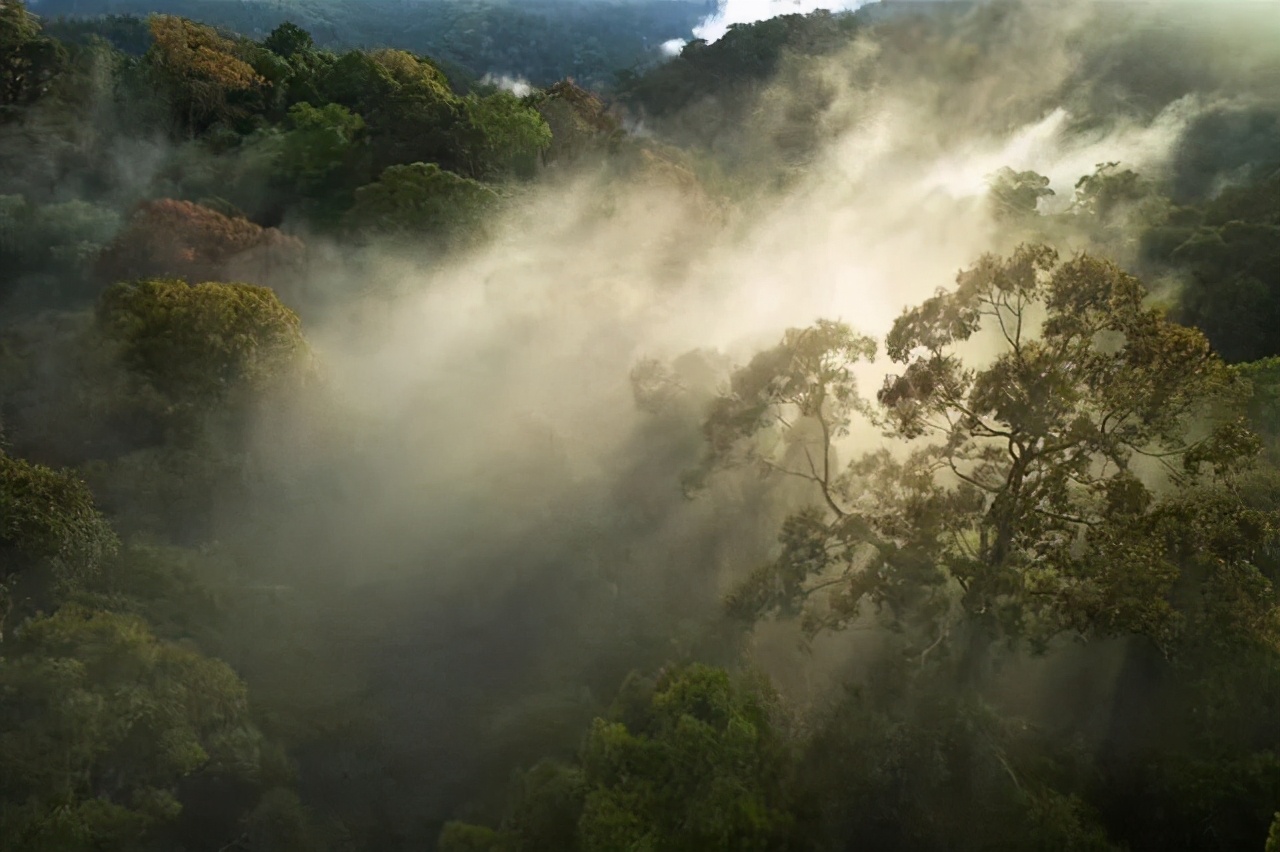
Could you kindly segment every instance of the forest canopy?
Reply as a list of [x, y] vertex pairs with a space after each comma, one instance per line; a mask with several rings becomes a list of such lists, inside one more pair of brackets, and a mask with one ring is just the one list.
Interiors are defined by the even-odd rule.
[[0, 848], [40, 852], [701, 852], [1280, 851], [1280, 89], [1280, 19], [1260, 4], [884, 3], [731, 25], [718, 40], [684, 39], [716, 6], [683, 2], [136, 4], [0, 0]]

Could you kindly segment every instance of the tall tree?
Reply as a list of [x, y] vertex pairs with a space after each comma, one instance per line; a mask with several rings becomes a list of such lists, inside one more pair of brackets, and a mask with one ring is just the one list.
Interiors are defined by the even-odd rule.
[[[957, 286], [902, 314], [886, 339], [889, 358], [904, 366], [878, 392], [885, 428], [908, 444], [901, 453], [875, 452], [841, 468], [831, 463], [834, 442], [859, 404], [848, 368], [870, 345], [850, 349], [848, 329], [824, 323], [807, 332], [789, 332], [784, 344], [745, 367], [706, 421], [712, 461], [725, 460], [773, 427], [789, 439], [786, 451], [752, 449], [751, 458], [769, 469], [810, 481], [821, 504], [790, 517], [782, 529], [780, 557], [756, 573], [730, 600], [752, 617], [802, 608], [810, 631], [847, 625], [866, 600], [925, 615], [923, 649], [963, 636], [960, 655], [980, 666], [984, 650], [1000, 635], [1044, 641], [1059, 633], [1141, 633], [1168, 650], [1185, 622], [1179, 606], [1226, 577], [1259, 577], [1241, 593], [1264, 615], [1253, 623], [1264, 641], [1275, 641], [1275, 601], [1256, 564], [1274, 536], [1274, 523], [1228, 495], [1223, 506], [1163, 501], [1160, 488], [1229, 477], [1255, 457], [1259, 443], [1237, 417], [1244, 388], [1197, 331], [1174, 324], [1145, 304], [1142, 284], [1110, 263], [1083, 254], [1064, 263], [1046, 246], [1025, 246], [1006, 259], [988, 256], [958, 276]], [[969, 366], [960, 355], [986, 349], [993, 354]], [[955, 594], [925, 594], [930, 587]]]
[[124, 364], [145, 380], [168, 401], [171, 408], [212, 412], [263, 388], [297, 366], [306, 349], [298, 317], [267, 288], [235, 283], [206, 283], [193, 286], [181, 281], [153, 279], [113, 286], [102, 297], [98, 310], [99, 325], [105, 335], [117, 344]]
[[552, 132], [539, 112], [508, 93], [500, 92], [481, 98], [470, 96], [463, 103], [465, 118], [461, 132], [460, 146], [467, 173], [478, 178], [498, 178], [513, 174], [529, 176], [533, 173], [538, 157], [552, 142]]
[[769, 694], [758, 684], [735, 679], [725, 671], [696, 665], [665, 672], [648, 689], [624, 688], [615, 720], [597, 720], [585, 742], [582, 759], [587, 790], [579, 827], [582, 852], [648, 848], [685, 852], [776, 849], [789, 822], [783, 790], [788, 761], [786, 742], [778, 726], [777, 708]]
[[153, 15], [149, 22], [153, 42], [145, 57], [147, 64], [167, 98], [179, 127], [192, 137], [214, 123], [230, 119], [228, 96], [232, 93], [255, 89], [264, 81], [239, 54], [235, 42], [220, 35], [212, 28], [173, 15]]
[[59, 42], [43, 36], [38, 21], [21, 0], [5, 0], [0, 6], [0, 122], [8, 117], [12, 108], [30, 104], [44, 94], [53, 78], [66, 62], [66, 51]]

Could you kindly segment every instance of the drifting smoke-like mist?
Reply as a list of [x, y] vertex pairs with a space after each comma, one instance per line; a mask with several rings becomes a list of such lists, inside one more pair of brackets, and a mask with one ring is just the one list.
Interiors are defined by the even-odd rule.
[[[1069, 54], [1044, 47], [1042, 38], [1004, 48], [1039, 52], [1032, 74], [958, 87], [952, 96], [975, 121], [941, 124], [933, 109], [937, 83], [860, 90], [852, 79], [878, 56], [863, 44], [809, 69], [837, 92], [824, 119], [833, 131], [805, 180], [724, 228], [707, 224], [707, 197], [658, 170], [629, 183], [591, 176], [541, 191], [506, 216], [489, 246], [430, 274], [388, 258], [376, 272], [398, 295], [371, 300], [309, 329], [336, 396], [356, 417], [349, 431], [360, 434], [360, 449], [317, 446], [309, 453], [301, 423], [264, 435], [264, 459], [298, 477], [314, 466], [337, 484], [304, 514], [269, 526], [281, 558], [314, 560], [353, 585], [423, 583], [443, 602], [495, 597], [536, 575], [552, 589], [590, 564], [613, 574], [631, 597], [607, 606], [667, 606], [673, 582], [690, 612], [713, 607], [727, 583], [764, 557], [772, 527], [728, 544], [734, 523], [713, 520], [706, 505], [685, 503], [677, 488], [681, 467], [697, 459], [697, 416], [680, 424], [680, 434], [655, 437], [653, 420], [635, 409], [627, 376], [639, 357], [671, 359], [699, 347], [716, 347], [740, 364], [790, 326], [806, 325], [820, 317], [844, 319], [863, 332], [881, 337], [902, 308], [929, 296], [984, 250], [1001, 247], [984, 203], [985, 176], [1002, 165], [1039, 169], [1065, 188], [1106, 158], [1147, 169], [1160, 166], [1195, 106], [1183, 101], [1148, 122], [1123, 123], [1081, 134], [1070, 131], [1067, 113], [1059, 108], [999, 133], [979, 121], [989, 101], [1052, 91], [1073, 68]], [[583, 626], [553, 619], [537, 641], [560, 643]], [[414, 614], [415, 596], [390, 593], [390, 607]], [[880, 365], [864, 367], [865, 391], [874, 390], [885, 370]], [[1056, 21], [1074, 33], [1087, 19], [1063, 14]], [[489, 626], [497, 634], [517, 629], [500, 621]], [[518, 644], [530, 654], [538, 643], [527, 637]], [[608, 617], [590, 630], [611, 630]]]
[[684, 46], [687, 44], [687, 40], [676, 38], [665, 41], [661, 44], [660, 49], [664, 56], [671, 57], [679, 55]]
[[486, 74], [480, 82], [485, 85], [491, 85], [508, 92], [518, 97], [525, 97], [533, 91], [533, 85], [527, 80], [519, 76]]
[[[278, 646], [278, 626], [242, 633], [246, 647], [272, 647], [272, 660], [244, 667], [258, 695], [337, 702], [344, 690], [376, 705], [386, 736], [407, 766], [433, 766], [427, 801], [450, 801], [496, 729], [530, 695], [552, 696], [561, 733], [548, 733], [534, 748], [576, 744], [583, 718], [618, 684], [618, 672], [713, 648], [704, 631], [728, 586], [768, 557], [786, 504], [746, 477], [723, 482], [713, 500], [686, 501], [678, 479], [700, 454], [699, 404], [725, 380], [728, 361], [742, 363], [788, 328], [831, 317], [881, 338], [902, 309], [933, 294], [984, 251], [1007, 248], [985, 202], [986, 176], [1004, 165], [1046, 173], [1062, 194], [1103, 160], [1158, 173], [1200, 105], [1195, 98], [1081, 130], [1057, 95], [1079, 67], [1078, 47], [1093, 13], [1074, 7], [1005, 15], [967, 35], [985, 51], [970, 77], [893, 75], [891, 49], [867, 37], [828, 59], [798, 61], [761, 92], [748, 132], [762, 138], [818, 87], [831, 96], [811, 124], [820, 143], [803, 177], [721, 221], [714, 200], [676, 168], [655, 164], [629, 179], [589, 173], [536, 190], [502, 217], [485, 247], [426, 270], [410, 259], [376, 255], [356, 273], [339, 258], [312, 283], [319, 291], [351, 291], [357, 278], [381, 292], [328, 312], [307, 329], [327, 376], [326, 399], [264, 421], [258, 439], [264, 479], [296, 484], [293, 497], [228, 508], [229, 524], [251, 520], [256, 532], [241, 546], [256, 565], [303, 566], [327, 601], [291, 634], [340, 648], [325, 664], [341, 674], [310, 688], [288, 673], [308, 667]], [[659, 417], [636, 410], [628, 375], [639, 358], [676, 359], [700, 348], [722, 352], [686, 355], [692, 403]], [[791, 692], [824, 688], [791, 655], [793, 632], [765, 641], [756, 651]], [[818, 661], [847, 661], [854, 642], [818, 646]], [[368, 786], [379, 807], [421, 789]], [[859, 367], [865, 394], [880, 384], [885, 365]], [[869, 449], [877, 437], [868, 430], [854, 434], [855, 450]]]

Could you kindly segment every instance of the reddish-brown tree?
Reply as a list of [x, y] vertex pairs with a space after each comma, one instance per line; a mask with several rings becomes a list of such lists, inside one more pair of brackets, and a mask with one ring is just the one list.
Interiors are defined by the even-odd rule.
[[244, 218], [228, 216], [193, 202], [169, 199], [148, 200], [139, 205], [128, 225], [99, 256], [97, 270], [100, 277], [109, 281], [122, 281], [149, 277], [180, 278], [192, 282], [236, 279], [262, 282], [297, 269], [302, 259], [304, 247], [302, 242], [273, 228], [264, 228]]

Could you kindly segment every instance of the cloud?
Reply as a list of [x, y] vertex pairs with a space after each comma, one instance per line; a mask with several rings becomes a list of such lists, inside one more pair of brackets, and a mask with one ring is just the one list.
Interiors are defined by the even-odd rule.
[[532, 93], [534, 88], [530, 82], [522, 77], [506, 75], [497, 75], [489, 73], [480, 80], [482, 84], [495, 86], [502, 90], [507, 91], [518, 97], [524, 97]]
[[670, 57], [679, 55], [682, 49], [687, 43], [686, 39], [675, 38], [666, 41], [661, 44], [660, 49], [664, 55]]
[[713, 42], [724, 36], [730, 25], [756, 22], [787, 14], [808, 14], [820, 9], [838, 12], [853, 11], [877, 0], [721, 0], [718, 11], [706, 18], [693, 29], [695, 38]]

